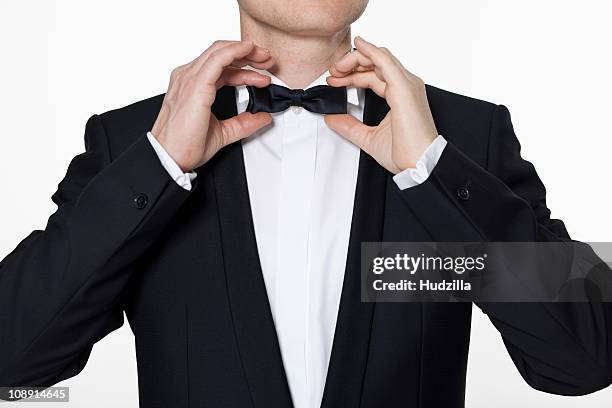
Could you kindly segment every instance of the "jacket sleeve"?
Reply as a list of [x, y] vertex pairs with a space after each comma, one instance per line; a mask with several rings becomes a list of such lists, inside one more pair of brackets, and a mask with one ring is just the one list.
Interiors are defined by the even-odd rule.
[[101, 117], [93, 116], [87, 123], [85, 135], [86, 151], [73, 159], [64, 178], [52, 198], [58, 207], [42, 231], [34, 231], [0, 262], [0, 387], [21, 386], [49, 386], [77, 374], [83, 369], [94, 343], [123, 324], [122, 291], [130, 277], [133, 263], [159, 235], [190, 193], [179, 186], [170, 178], [144, 134], [139, 136], [134, 143], [115, 158], [111, 154]]
[[[546, 191], [532, 164], [520, 157], [520, 145], [515, 135], [508, 110], [503, 106], [498, 106], [492, 111], [488, 148], [488, 161], [485, 167], [476, 163], [449, 142], [428, 180], [420, 185], [400, 192], [407, 206], [433, 231], [440, 231], [437, 241], [494, 241], [500, 242], [569, 241], [570, 239], [562, 221], [551, 218], [545, 199]], [[510, 355], [523, 378], [535, 389], [559, 395], [584, 395], [604, 388], [612, 382], [612, 303], [481, 303], [476, 303], [488, 316], [500, 333]]]

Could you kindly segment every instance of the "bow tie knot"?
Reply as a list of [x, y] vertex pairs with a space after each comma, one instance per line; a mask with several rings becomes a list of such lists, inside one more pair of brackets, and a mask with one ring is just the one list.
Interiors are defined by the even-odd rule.
[[263, 88], [258, 88], [251, 86], [247, 86], [249, 97], [249, 102], [246, 110], [252, 113], [263, 112], [274, 113], [281, 112], [292, 106], [301, 107], [313, 113], [326, 114], [343, 114], [347, 113], [347, 91], [345, 87], [333, 87], [325, 85], [320, 85], [305, 89], [290, 89], [279, 85], [273, 84]]
[[302, 99], [306, 92], [302, 89], [291, 89], [290, 92], [291, 102], [291, 106], [296, 106], [303, 107], [303, 103]]

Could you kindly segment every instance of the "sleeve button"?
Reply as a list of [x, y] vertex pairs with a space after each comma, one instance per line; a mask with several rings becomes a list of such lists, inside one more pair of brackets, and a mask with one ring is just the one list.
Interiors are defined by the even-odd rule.
[[465, 201], [469, 200], [470, 196], [470, 193], [468, 188], [464, 186], [457, 188], [457, 196], [460, 200]]
[[136, 208], [138, 209], [142, 209], [146, 207], [149, 201], [147, 195], [143, 193], [140, 193], [135, 197], [133, 201]]

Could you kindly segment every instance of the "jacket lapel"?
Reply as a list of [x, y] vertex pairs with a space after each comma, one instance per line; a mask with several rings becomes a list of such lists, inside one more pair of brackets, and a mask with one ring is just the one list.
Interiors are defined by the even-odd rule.
[[[374, 307], [374, 303], [361, 303], [361, 273], [360, 269], [361, 243], [382, 241], [384, 217], [387, 172], [373, 159], [362, 151], [360, 156], [353, 214], [345, 274], [330, 362], [321, 408], [341, 407], [346, 408], [359, 407], [362, 387], [366, 367]], [[386, 102], [367, 89], [364, 110], [364, 123], [368, 125], [377, 125], [384, 117], [388, 110]]]
[[[246, 178], [241, 144], [238, 142], [224, 148], [215, 157], [212, 164], [221, 234], [224, 264], [230, 305], [236, 334], [236, 340], [239, 348], [244, 370], [255, 407], [268, 408], [272, 406], [282, 408], [292, 408], [291, 397], [283, 366], [282, 360], [262, 273], [257, 249]], [[218, 92], [213, 111], [220, 121], [236, 115], [235, 87], [224, 87]]]

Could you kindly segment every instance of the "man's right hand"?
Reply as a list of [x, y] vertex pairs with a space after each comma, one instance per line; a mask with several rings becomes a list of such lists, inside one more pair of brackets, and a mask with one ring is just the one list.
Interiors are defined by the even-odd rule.
[[151, 132], [184, 172], [189, 172], [210, 160], [222, 147], [249, 136], [259, 129], [271, 123], [272, 118], [269, 113], [262, 113], [253, 114], [246, 112], [227, 120], [220, 121], [215, 118], [211, 110], [218, 89], [225, 85], [233, 86], [250, 85], [257, 87], [264, 87], [270, 85], [270, 78], [252, 70], [242, 69], [246, 65], [260, 69], [269, 69], [274, 63], [269, 51], [250, 42], [216, 41], [194, 61], [173, 70], [168, 90], [163, 101], [161, 109]]

